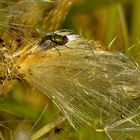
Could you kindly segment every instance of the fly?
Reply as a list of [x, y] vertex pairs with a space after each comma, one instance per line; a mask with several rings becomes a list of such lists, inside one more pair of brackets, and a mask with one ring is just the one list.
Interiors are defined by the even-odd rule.
[[42, 47], [46, 49], [49, 48], [47, 49], [51, 48], [55, 48], [59, 53], [61, 55], [58, 48], [56, 48], [56, 46], [61, 45], [65, 45], [67, 48], [66, 44], [67, 44], [69, 40], [66, 35], [62, 35], [54, 33], [50, 33], [46, 35], [45, 35], [39, 43], [39, 45], [44, 46]]

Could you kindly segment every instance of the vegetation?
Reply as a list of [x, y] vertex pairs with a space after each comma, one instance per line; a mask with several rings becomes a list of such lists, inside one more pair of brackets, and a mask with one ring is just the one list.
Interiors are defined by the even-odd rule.
[[140, 26], [140, 21], [139, 14], [140, 4], [139, 0], [71, 0], [16, 0], [0, 0], [0, 139], [3, 140], [85, 140], [140, 140], [140, 112], [139, 108], [140, 80], [139, 66], [140, 60], [139, 48]]

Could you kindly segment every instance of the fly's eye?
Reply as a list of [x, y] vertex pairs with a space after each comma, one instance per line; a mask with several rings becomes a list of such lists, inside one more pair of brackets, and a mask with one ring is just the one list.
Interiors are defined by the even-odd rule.
[[68, 40], [67, 36], [64, 36], [63, 38], [63, 42], [64, 44], [68, 43], [69, 40]]

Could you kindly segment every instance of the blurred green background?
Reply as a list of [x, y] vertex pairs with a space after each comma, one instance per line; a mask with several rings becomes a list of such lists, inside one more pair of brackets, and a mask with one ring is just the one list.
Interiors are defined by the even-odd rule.
[[110, 49], [113, 50], [118, 50], [124, 52], [125, 52], [135, 59], [139, 64], [140, 60], [139, 50], [140, 24], [140, 1], [138, 0], [77, 0], [72, 7], [64, 22], [62, 26], [62, 28], [68, 28], [73, 30], [77, 33], [88, 39], [93, 39], [101, 41], [104, 45], [108, 47], [112, 40], [114, 39], [114, 41]]

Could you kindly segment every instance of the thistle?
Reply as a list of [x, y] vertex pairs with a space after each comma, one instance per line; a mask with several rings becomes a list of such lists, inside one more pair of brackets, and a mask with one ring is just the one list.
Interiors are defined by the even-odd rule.
[[[135, 100], [139, 100], [140, 80], [139, 66], [127, 56], [118, 52], [112, 52], [104, 50], [96, 50], [96, 48], [102, 47], [96, 41], [89, 41], [67, 30], [60, 30], [52, 33], [58, 37], [53, 40], [55, 36], [43, 37], [43, 43], [42, 40], [42, 36], [39, 31], [46, 28], [53, 30], [58, 28], [51, 23], [56, 21], [49, 21], [50, 17], [56, 13], [54, 12], [49, 12], [50, 16], [45, 17], [43, 22], [37, 19], [37, 15], [40, 10], [37, 5], [38, 4], [35, 0], [30, 2], [21, 0], [17, 2], [9, 3], [13, 9], [16, 9], [18, 14], [13, 13], [11, 17], [7, 18], [8, 26], [2, 25], [6, 27], [1, 36], [0, 61], [0, 80], [2, 92], [1, 95], [5, 95], [5, 87], [13, 82], [19, 82], [23, 87], [28, 84], [27, 91], [29, 87], [40, 93], [44, 94], [57, 106], [61, 113], [62, 117], [53, 123], [47, 124], [45, 128], [46, 132], [40, 132], [41, 136], [38, 133], [30, 134], [31, 139], [34, 140], [39, 138], [43, 135], [48, 132], [60, 123], [60, 124], [67, 120], [72, 127], [77, 130], [82, 127], [94, 127], [96, 131], [104, 131], [110, 139], [113, 139], [113, 132], [118, 131], [122, 133], [122, 136], [131, 137], [131, 134], [125, 134], [129, 131], [134, 132], [137, 140], [138, 136], [137, 135], [140, 129], [139, 109], [139, 105]], [[20, 17], [18, 9], [26, 5], [30, 7], [25, 7], [21, 13], [24, 12], [31, 13], [25, 18], [18, 21], [17, 18]], [[68, 38], [67, 42], [63, 43], [63, 37]], [[28, 27], [25, 29], [19, 28], [23, 25]], [[62, 9], [66, 11], [69, 6], [66, 9], [60, 8], [59, 15]], [[8, 6], [6, 8], [8, 13], [9, 11]], [[31, 18], [33, 13], [35, 16]], [[41, 27], [37, 27], [38, 23]], [[29, 32], [27, 30], [30, 25]], [[59, 37], [60, 41], [56, 41]], [[38, 12], [33, 8], [38, 9]], [[44, 6], [44, 11], [46, 10]], [[56, 11], [57, 7], [54, 11]]]

